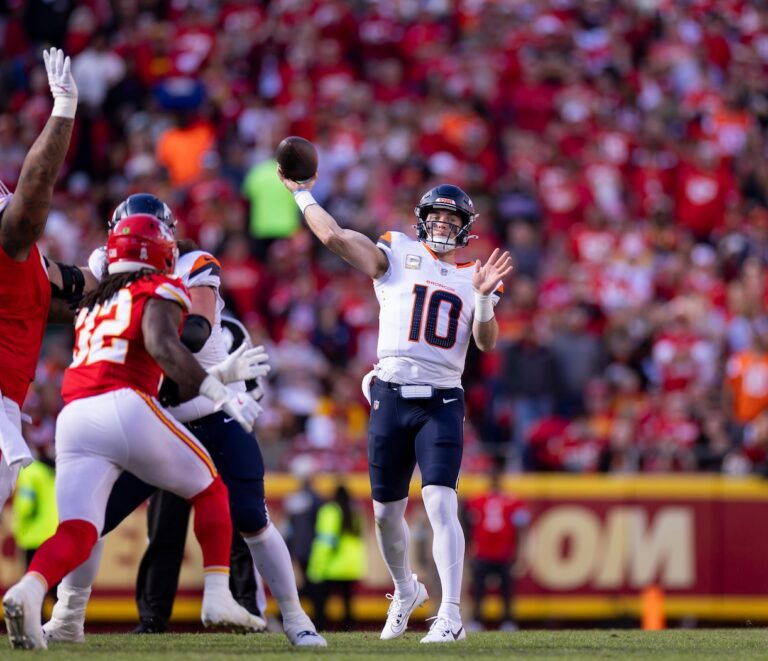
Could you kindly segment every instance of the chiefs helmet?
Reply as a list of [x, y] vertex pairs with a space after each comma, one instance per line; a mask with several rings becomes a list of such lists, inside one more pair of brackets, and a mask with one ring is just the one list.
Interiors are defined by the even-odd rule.
[[174, 236], [169, 228], [154, 216], [149, 214], [134, 214], [119, 221], [113, 228], [107, 239], [107, 251], [108, 273], [113, 274], [132, 272], [147, 268], [160, 272], [171, 273], [175, 268], [178, 252]]
[[[460, 247], [466, 246], [472, 237], [469, 233], [471, 226], [477, 218], [471, 198], [460, 187], [449, 184], [440, 184], [423, 195], [419, 203], [414, 210], [417, 217], [417, 223], [414, 227], [417, 232], [417, 238], [437, 252], [445, 252]], [[426, 222], [427, 215], [434, 209], [446, 209], [456, 214], [462, 219], [462, 227], [457, 229], [455, 234], [451, 234], [447, 236], [433, 236], [433, 222]]]
[[121, 220], [135, 214], [149, 214], [155, 217], [166, 225], [175, 233], [177, 221], [174, 216], [169, 207], [156, 196], [146, 193], [137, 193], [129, 196], [117, 206], [108, 225], [109, 230], [112, 231], [116, 224]]

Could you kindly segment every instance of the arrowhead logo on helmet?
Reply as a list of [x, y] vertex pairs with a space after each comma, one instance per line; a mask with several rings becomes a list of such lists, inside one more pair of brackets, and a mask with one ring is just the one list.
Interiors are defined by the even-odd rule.
[[167, 273], [173, 272], [178, 255], [178, 250], [172, 231], [154, 216], [149, 214], [133, 214], [119, 221], [114, 227], [107, 240], [108, 273], [111, 275], [119, 273], [134, 272], [145, 268]]

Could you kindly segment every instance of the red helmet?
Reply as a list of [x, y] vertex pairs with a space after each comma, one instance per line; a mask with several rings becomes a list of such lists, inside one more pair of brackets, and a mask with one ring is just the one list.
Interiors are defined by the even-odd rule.
[[170, 274], [174, 270], [178, 254], [175, 239], [170, 229], [153, 215], [145, 214], [134, 214], [119, 221], [113, 228], [107, 239], [108, 274], [132, 272], [147, 268]]

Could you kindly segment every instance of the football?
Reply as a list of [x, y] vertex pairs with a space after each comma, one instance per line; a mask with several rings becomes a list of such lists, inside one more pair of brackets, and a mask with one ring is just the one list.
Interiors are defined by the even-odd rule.
[[282, 172], [286, 177], [300, 183], [308, 180], [314, 176], [317, 170], [318, 160], [317, 151], [311, 142], [301, 137], [295, 136], [289, 136], [281, 141], [276, 150], [276, 158]]

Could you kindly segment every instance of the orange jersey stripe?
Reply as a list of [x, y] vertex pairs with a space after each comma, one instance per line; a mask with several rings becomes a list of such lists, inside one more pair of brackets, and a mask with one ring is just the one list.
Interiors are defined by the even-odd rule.
[[166, 417], [166, 416], [148, 395], [139, 391], [135, 391], [148, 405], [165, 426], [169, 428], [174, 434], [178, 438], [188, 446], [206, 465], [214, 478], [218, 475], [216, 469], [208, 455], [191, 439], [178, 429], [174, 423]]
[[201, 269], [210, 264], [214, 264], [220, 268], [221, 266], [220, 262], [214, 257], [210, 255], [202, 255], [196, 259], [190, 271], [192, 274], [199, 269]]

